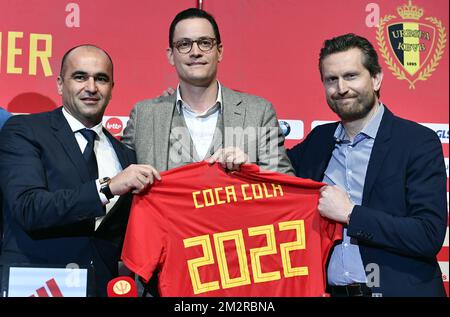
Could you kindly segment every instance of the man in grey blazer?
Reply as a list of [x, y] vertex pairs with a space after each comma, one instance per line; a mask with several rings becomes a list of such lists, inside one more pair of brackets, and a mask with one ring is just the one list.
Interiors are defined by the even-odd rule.
[[219, 162], [225, 167], [232, 170], [237, 169], [244, 163], [255, 163], [264, 169], [293, 174], [293, 170], [284, 148], [284, 137], [279, 127], [275, 112], [271, 104], [262, 98], [234, 91], [221, 86], [217, 79], [217, 66], [223, 56], [223, 48], [217, 23], [211, 15], [202, 10], [191, 8], [179, 13], [172, 22], [169, 33], [169, 47], [167, 51], [168, 60], [176, 69], [179, 79], [179, 84], [174, 94], [140, 102], [134, 106], [122, 139], [124, 143], [135, 150], [139, 164], [151, 164], [157, 171], [162, 171], [199, 161]]

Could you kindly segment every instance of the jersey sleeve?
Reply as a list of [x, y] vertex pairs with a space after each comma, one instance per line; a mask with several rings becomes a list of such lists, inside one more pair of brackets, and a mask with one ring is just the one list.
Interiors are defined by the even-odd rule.
[[326, 284], [327, 279], [326, 274], [327, 270], [326, 269], [326, 265], [330, 252], [336, 241], [343, 239], [343, 225], [339, 223], [320, 216], [321, 236], [322, 263], [322, 267], [324, 274], [324, 280]]
[[153, 273], [164, 261], [164, 253], [167, 235], [164, 217], [155, 209], [149, 201], [152, 195], [135, 196], [132, 205], [123, 247], [121, 258], [126, 266], [132, 271], [142, 277], [145, 281], [149, 280]]

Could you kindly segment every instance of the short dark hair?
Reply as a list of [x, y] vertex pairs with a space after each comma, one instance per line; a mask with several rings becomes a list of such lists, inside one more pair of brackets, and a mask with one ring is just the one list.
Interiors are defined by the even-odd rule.
[[76, 49], [82, 47], [88, 47], [97, 49], [103, 51], [107, 56], [110, 61], [112, 68], [112, 75], [114, 72], [113, 73], [114, 68], [113, 63], [111, 56], [103, 49], [99, 47], [92, 44], [82, 44], [71, 48], [64, 54], [62, 58], [60, 72], [59, 76], [60, 76], [62, 79], [64, 74], [66, 66], [66, 61], [70, 53]]
[[[379, 73], [381, 73], [382, 69], [379, 63], [378, 59], [378, 55], [372, 44], [365, 38], [351, 33], [349, 33], [344, 35], [338, 36], [328, 40], [325, 40], [320, 52], [319, 63], [319, 69], [322, 81], [323, 81], [322, 64], [324, 59], [328, 56], [335, 53], [348, 51], [349, 50], [355, 48], [359, 49], [363, 55], [363, 59], [362, 64], [369, 72], [372, 77]], [[379, 89], [376, 93], [378, 98], [380, 95]]]
[[178, 13], [173, 20], [170, 26], [169, 33], [169, 47], [173, 47], [173, 36], [175, 28], [178, 23], [183, 20], [195, 18], [202, 18], [208, 20], [212, 26], [217, 43], [217, 44], [221, 44], [221, 39], [218, 25], [213, 16], [207, 12], [203, 10], [196, 8], [190, 8], [185, 10]]

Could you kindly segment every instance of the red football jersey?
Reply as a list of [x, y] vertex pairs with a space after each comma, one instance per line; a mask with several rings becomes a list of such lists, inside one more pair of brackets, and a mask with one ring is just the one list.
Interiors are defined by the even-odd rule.
[[325, 184], [278, 173], [260, 170], [257, 165], [242, 165], [240, 172], [227, 172], [218, 164], [211, 165], [205, 162], [200, 162], [161, 173], [162, 180], [156, 182], [146, 194], [134, 198], [122, 253], [122, 258], [126, 266], [147, 281], [157, 270], [160, 296], [322, 296], [326, 293], [325, 262], [334, 241], [342, 238], [342, 226], [325, 218], [321, 217], [317, 209], [320, 188]]

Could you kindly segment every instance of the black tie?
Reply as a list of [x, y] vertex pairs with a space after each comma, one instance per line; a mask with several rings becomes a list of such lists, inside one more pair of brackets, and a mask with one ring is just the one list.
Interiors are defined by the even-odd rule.
[[80, 132], [88, 142], [83, 153], [83, 155], [87, 163], [88, 169], [92, 180], [96, 180], [98, 177], [98, 169], [96, 157], [94, 150], [94, 143], [96, 135], [97, 135], [95, 131], [87, 129], [82, 129], [77, 132]]

